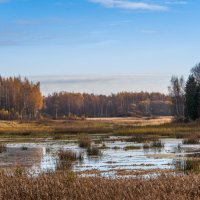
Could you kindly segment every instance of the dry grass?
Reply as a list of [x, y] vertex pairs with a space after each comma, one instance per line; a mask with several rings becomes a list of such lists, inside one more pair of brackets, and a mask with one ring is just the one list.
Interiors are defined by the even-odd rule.
[[32, 139], [39, 138], [66, 139], [71, 135], [77, 135], [81, 133], [95, 134], [100, 133], [111, 133], [113, 128], [111, 124], [107, 123], [91, 121], [87, 121], [65, 120], [41, 120], [39, 121], [0, 121], [0, 138], [12, 139], [15, 138], [27, 138]]
[[143, 143], [151, 141], [154, 141], [159, 139], [158, 135], [148, 135], [140, 134], [136, 134], [134, 135], [133, 135], [125, 140], [127, 141], [125, 142], [130, 142]]
[[131, 146], [129, 146], [124, 147], [124, 149], [125, 151], [130, 150], [137, 150], [142, 148], [139, 146], [130, 145]]
[[71, 170], [71, 169], [77, 160], [78, 161], [80, 162], [83, 161], [83, 155], [80, 153], [76, 153], [70, 150], [62, 150], [58, 152], [57, 168], [55, 169], [60, 170]]
[[[34, 142], [37, 140], [42, 140], [46, 139], [57, 140], [77, 139], [80, 134], [102, 134], [113, 135], [128, 136], [132, 136], [131, 140], [134, 142], [146, 142], [154, 139], [159, 137], [163, 137], [186, 138], [192, 134], [200, 135], [200, 123], [196, 122], [184, 124], [185, 123], [176, 123], [156, 124], [151, 120], [161, 120], [159, 119], [128, 119], [124, 118], [119, 120], [117, 119], [111, 119], [109, 118], [105, 120], [96, 119], [80, 120], [50, 120], [30, 121], [24, 122], [26, 121], [0, 121], [0, 139], [4, 142], [21, 141], [19, 142], [30, 141]], [[141, 120], [150, 122], [147, 126], [145, 122], [143, 124], [133, 123], [134, 120], [137, 121]], [[166, 120], [162, 119], [163, 123]], [[127, 119], [126, 123], [123, 122]]]
[[7, 148], [5, 144], [0, 144], [0, 153], [1, 153], [5, 152]]
[[89, 200], [93, 199], [98, 200], [119, 200], [123, 199], [130, 200], [170, 200], [174, 199], [185, 200], [190, 200], [199, 199], [200, 195], [200, 189], [199, 185], [200, 181], [200, 175], [177, 176], [179, 177], [171, 176], [162, 176], [158, 178], [149, 180], [133, 179], [110, 179], [93, 177], [95, 178], [89, 178], [77, 177], [76, 175], [67, 173], [42, 175], [38, 177], [16, 176], [8, 176], [1, 172], [0, 179], [0, 200], [51, 200], [57, 199], [62, 200]]
[[179, 138], [187, 138], [188, 136], [193, 134], [200, 135], [200, 123], [196, 122], [191, 122], [193, 123], [175, 123], [165, 124], [154, 126], [155, 125], [145, 126], [137, 126], [133, 127], [129, 126], [125, 126], [114, 130], [114, 135], [123, 136], [133, 136], [135, 137], [136, 135], [147, 136], [159, 136]]
[[189, 134], [189, 137], [184, 139], [183, 142], [183, 144], [200, 144], [200, 135], [195, 134], [191, 134], [190, 136]]
[[70, 150], [62, 150], [58, 152], [58, 156], [60, 161], [70, 161], [68, 162], [72, 161], [76, 161], [77, 160], [82, 161], [83, 159], [82, 155], [80, 154], [78, 154]]
[[164, 146], [164, 144], [160, 141], [162, 140], [157, 140], [159, 141], [153, 141], [151, 145], [149, 146], [152, 148], [163, 148]]
[[102, 154], [101, 150], [97, 147], [95, 146], [91, 146], [93, 147], [89, 147], [87, 150], [87, 155], [90, 156], [101, 156]]
[[92, 121], [107, 122], [116, 124], [127, 125], [131, 124], [141, 126], [153, 125], [157, 125], [164, 124], [172, 122], [173, 118], [174, 117], [166, 116], [164, 117], [157, 117], [153, 118], [149, 117], [139, 117], [141, 118], [133, 117], [122, 117], [104, 118], [87, 118], [88, 121]]
[[189, 157], [183, 160], [177, 160], [176, 163], [176, 168], [177, 170], [185, 173], [185, 174], [192, 173], [200, 174], [200, 161], [199, 157]]
[[91, 140], [89, 136], [87, 135], [80, 135], [78, 141], [79, 147], [84, 148], [90, 148], [91, 146]]

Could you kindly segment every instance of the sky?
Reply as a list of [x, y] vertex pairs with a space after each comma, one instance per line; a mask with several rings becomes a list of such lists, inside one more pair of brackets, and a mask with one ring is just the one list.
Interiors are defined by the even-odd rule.
[[200, 14], [200, 0], [0, 0], [0, 74], [3, 76], [26, 76], [34, 81], [40, 81], [43, 93], [46, 95], [55, 91], [86, 92], [98, 94], [106, 94], [115, 93], [121, 91], [156, 91], [167, 93], [167, 87], [169, 83], [171, 75], [184, 75], [186, 79], [191, 68], [200, 61], [200, 28], [199, 24]]

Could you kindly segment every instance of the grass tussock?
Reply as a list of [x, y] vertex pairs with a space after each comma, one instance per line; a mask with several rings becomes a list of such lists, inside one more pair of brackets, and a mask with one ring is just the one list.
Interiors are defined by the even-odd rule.
[[89, 136], [87, 135], [80, 135], [78, 141], [79, 147], [82, 148], [90, 148], [91, 146], [91, 140]]
[[191, 157], [192, 158], [188, 158], [184, 160], [181, 160], [177, 161], [176, 166], [177, 170], [180, 171], [181, 171], [187, 174], [190, 173], [200, 174], [200, 160], [199, 158]]
[[27, 151], [28, 149], [28, 147], [24, 146], [22, 147], [21, 148], [22, 151]]
[[183, 144], [200, 144], [200, 135], [194, 134], [190, 135], [187, 139], [186, 137], [183, 141]]
[[97, 147], [95, 146], [91, 146], [93, 147], [89, 147], [87, 150], [87, 155], [90, 156], [101, 156], [102, 154], [101, 150]]
[[67, 173], [45, 174], [37, 177], [19, 176], [9, 176], [4, 173], [0, 173], [0, 188], [1, 194], [0, 199], [19, 200], [26, 200], [39, 199], [46, 200], [53, 199], [82, 200], [95, 199], [117, 200], [122, 199], [131, 200], [135, 199], [140, 200], [153, 200], [157, 199], [168, 200], [174, 199], [187, 200], [199, 199], [200, 193], [200, 189], [199, 185], [200, 179], [200, 175], [176, 176], [160, 176], [160, 177], [148, 180], [143, 179], [115, 179], [92, 177], [88, 178], [84, 177], [78, 177], [71, 173]]
[[150, 144], [146, 143], [144, 144], [143, 145], [143, 149], [147, 149], [151, 148]]
[[196, 173], [200, 173], [200, 160], [198, 159], [187, 159], [185, 162], [184, 171]]
[[139, 146], [130, 145], [131, 146], [129, 146], [124, 147], [124, 149], [125, 151], [130, 150], [137, 150], [142, 148]]
[[0, 144], [0, 153], [6, 152], [7, 150], [7, 148], [5, 144]]
[[164, 148], [164, 144], [160, 141], [162, 140], [156, 140], [158, 141], [153, 141], [150, 146], [152, 148]]
[[71, 170], [76, 161], [80, 161], [79, 162], [83, 161], [83, 159], [84, 159], [82, 154], [80, 153], [78, 154], [70, 150], [62, 150], [58, 152], [58, 157], [56, 169], [59, 171], [67, 170], [67, 171]]
[[115, 146], [111, 149], [116, 150], [122, 149], [118, 146]]
[[139, 134], [135, 134], [137, 135], [133, 135], [125, 140], [128, 142], [143, 143], [147, 142], [152, 141], [158, 140], [158, 136], [156, 135], [149, 135]]
[[70, 150], [62, 150], [58, 152], [58, 157], [60, 161], [70, 161], [68, 162], [72, 161], [71, 162], [79, 160], [80, 161], [84, 160], [83, 159], [83, 157], [81, 153], [78, 154]]

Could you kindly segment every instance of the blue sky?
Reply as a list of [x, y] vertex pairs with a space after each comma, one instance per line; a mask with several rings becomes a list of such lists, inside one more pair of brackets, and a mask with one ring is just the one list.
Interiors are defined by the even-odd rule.
[[42, 85], [42, 89], [45, 94], [55, 91], [62, 90], [101, 93], [106, 93], [117, 92], [121, 90], [136, 91], [142, 90], [167, 92], [167, 86], [171, 75], [174, 74], [187, 76], [191, 67], [200, 61], [199, 53], [200, 51], [200, 28], [199, 24], [200, 14], [200, 2], [197, 0], [155, 0], [0, 0], [0, 73], [4, 76], [27, 76], [34, 80], [40, 80]]

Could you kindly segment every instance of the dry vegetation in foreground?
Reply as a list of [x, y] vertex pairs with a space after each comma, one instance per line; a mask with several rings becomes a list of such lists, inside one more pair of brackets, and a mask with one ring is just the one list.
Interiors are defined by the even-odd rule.
[[176, 176], [162, 176], [158, 178], [149, 180], [135, 179], [110, 179], [94, 177], [92, 178], [77, 177], [76, 175], [68, 173], [42, 175], [38, 177], [29, 177], [21, 175], [20, 174], [11, 176], [1, 173], [0, 178], [0, 199], [3, 200], [7, 199], [12, 200], [53, 200], [57, 199], [68, 200], [89, 200], [93, 199], [98, 200], [120, 200], [122, 199], [131, 200], [135, 199], [140, 200], [171, 200], [173, 199], [186, 200], [200, 199], [200, 189], [199, 185], [200, 181], [200, 175]]

